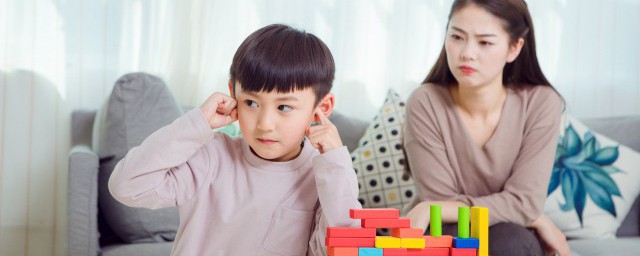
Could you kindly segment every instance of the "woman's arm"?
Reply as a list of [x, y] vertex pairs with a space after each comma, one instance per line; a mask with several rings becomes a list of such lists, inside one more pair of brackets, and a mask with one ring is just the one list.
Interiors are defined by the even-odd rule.
[[411, 226], [415, 228], [421, 228], [424, 232], [429, 225], [430, 219], [430, 205], [441, 205], [442, 212], [441, 213], [441, 217], [442, 223], [457, 223], [458, 219], [458, 207], [469, 206], [463, 202], [455, 201], [424, 201], [419, 203], [410, 210], [405, 216], [411, 219]]

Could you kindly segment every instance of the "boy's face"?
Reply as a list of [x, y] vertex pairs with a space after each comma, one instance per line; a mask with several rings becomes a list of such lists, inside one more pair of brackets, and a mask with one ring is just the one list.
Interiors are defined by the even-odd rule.
[[315, 93], [311, 88], [285, 93], [269, 92], [244, 92], [240, 83], [235, 84], [235, 94], [239, 124], [244, 138], [249, 144], [254, 152], [261, 158], [273, 161], [287, 161], [296, 157], [301, 152], [301, 146], [306, 130], [314, 120], [315, 100]]

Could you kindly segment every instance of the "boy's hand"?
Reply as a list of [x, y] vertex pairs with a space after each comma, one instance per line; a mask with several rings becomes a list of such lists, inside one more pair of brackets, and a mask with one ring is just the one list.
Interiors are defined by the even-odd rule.
[[309, 139], [312, 145], [319, 150], [321, 154], [322, 154], [336, 148], [342, 147], [343, 145], [336, 127], [330, 121], [319, 108], [316, 108], [315, 113], [314, 113], [320, 121], [320, 125], [313, 126], [308, 128], [306, 132]]
[[220, 128], [225, 126], [237, 120], [237, 110], [236, 108], [237, 104], [236, 100], [231, 97], [227, 95], [222, 93], [216, 92], [211, 95], [200, 107], [200, 109], [212, 129]]

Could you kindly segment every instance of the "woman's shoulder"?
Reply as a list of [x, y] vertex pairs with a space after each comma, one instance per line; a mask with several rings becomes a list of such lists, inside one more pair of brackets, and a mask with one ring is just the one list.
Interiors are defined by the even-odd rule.
[[448, 96], [448, 91], [447, 87], [435, 84], [430, 83], [426, 83], [418, 86], [411, 94], [408, 100], [409, 104], [413, 103], [414, 104], [420, 102], [424, 103], [427, 102], [444, 102]]
[[551, 86], [547, 85], [524, 85], [519, 87], [512, 89], [516, 95], [517, 94], [527, 105], [535, 104], [533, 105], [542, 104], [563, 104], [562, 98], [558, 92]]

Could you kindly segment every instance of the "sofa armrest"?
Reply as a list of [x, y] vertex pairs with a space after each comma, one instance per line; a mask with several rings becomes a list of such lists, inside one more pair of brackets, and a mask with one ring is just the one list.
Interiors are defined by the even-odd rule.
[[72, 256], [79, 255], [98, 255], [99, 249], [98, 214], [98, 174], [99, 160], [97, 155], [86, 145], [77, 145], [72, 148], [69, 154], [68, 195], [68, 255]]

